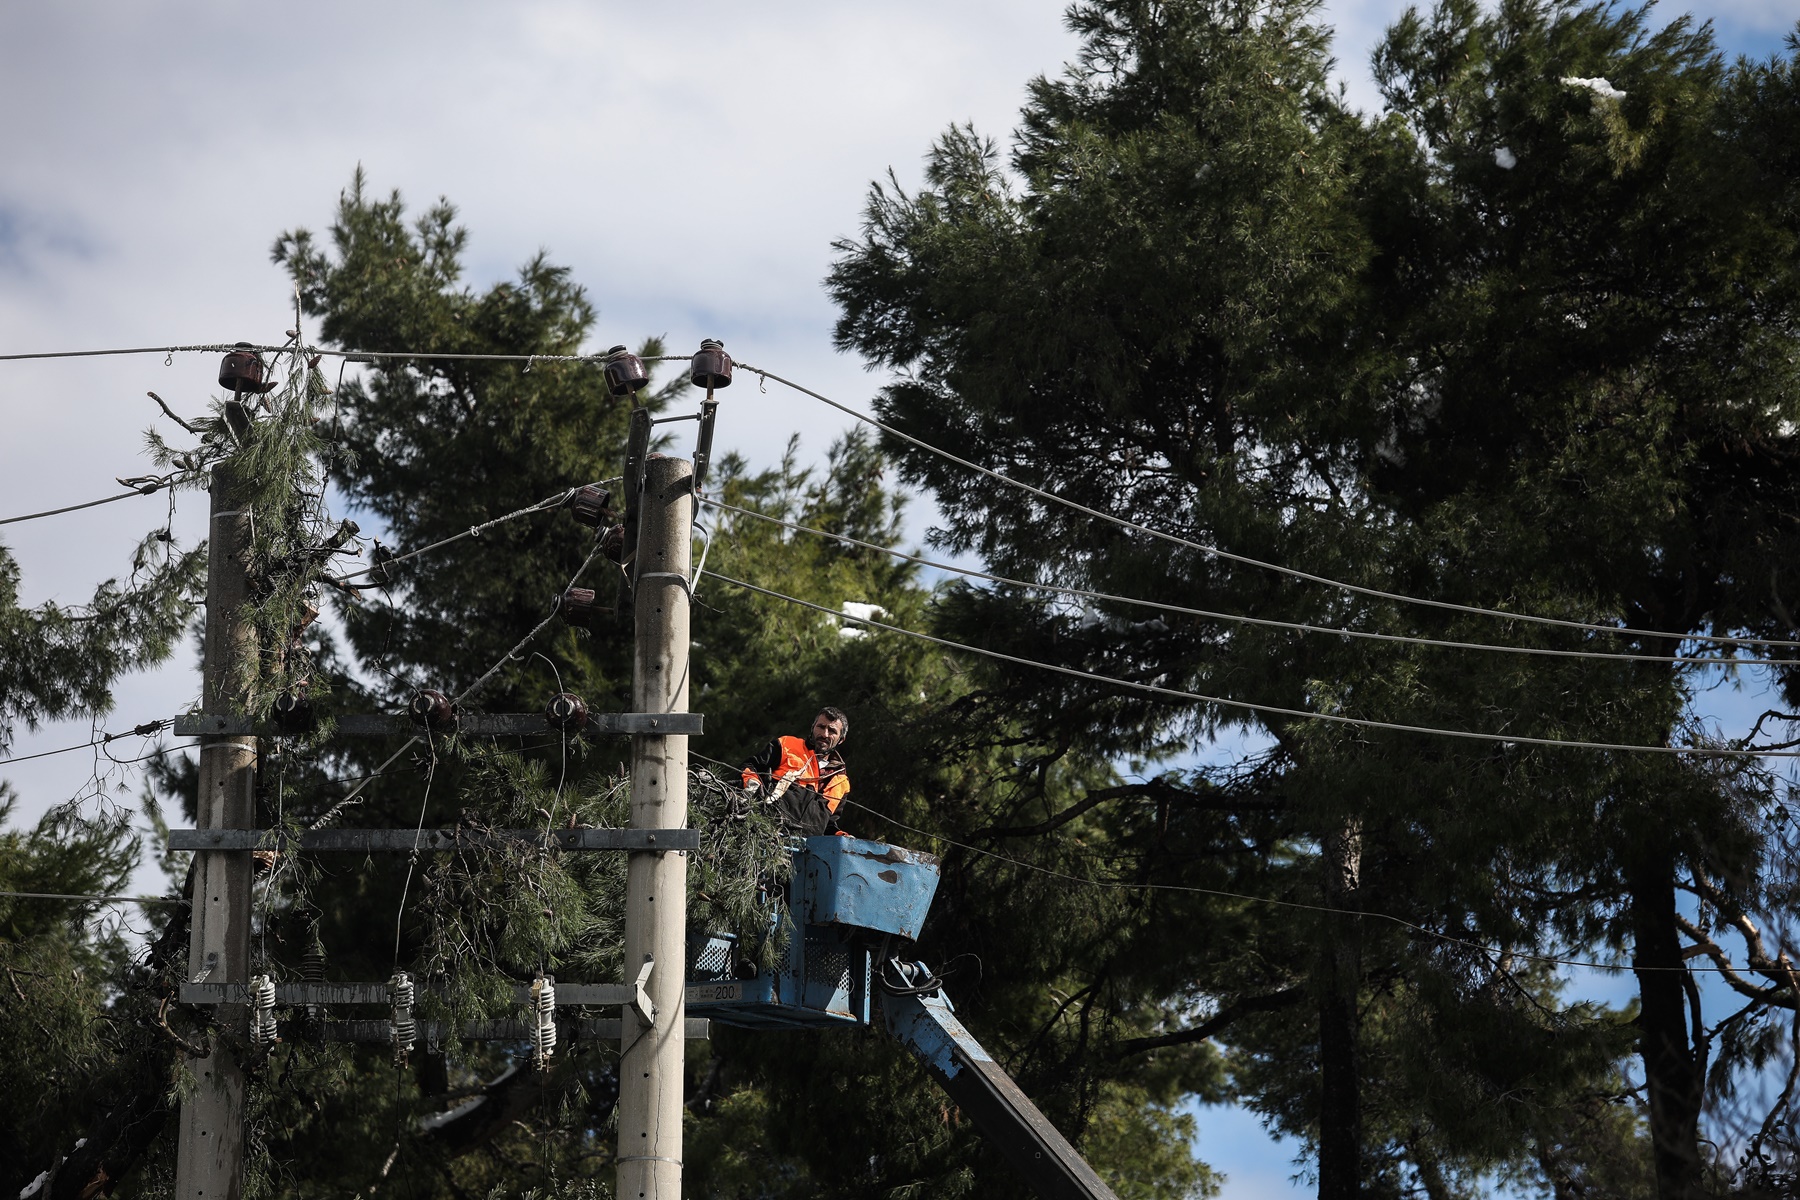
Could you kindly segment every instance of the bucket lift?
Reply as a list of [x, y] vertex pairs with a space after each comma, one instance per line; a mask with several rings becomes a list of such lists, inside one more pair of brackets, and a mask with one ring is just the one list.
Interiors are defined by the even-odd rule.
[[815, 1028], [873, 1024], [876, 995], [884, 1027], [916, 1055], [952, 1098], [1044, 1200], [1117, 1200], [1109, 1188], [957, 1019], [953, 1006], [926, 965], [887, 954], [894, 943], [916, 940], [939, 881], [939, 863], [931, 856], [867, 840], [828, 836], [809, 838], [796, 849], [786, 917], [793, 924], [782, 959], [773, 970], [758, 972], [744, 965], [735, 934], [708, 934], [695, 955], [685, 995], [689, 1015], [750, 1029]]

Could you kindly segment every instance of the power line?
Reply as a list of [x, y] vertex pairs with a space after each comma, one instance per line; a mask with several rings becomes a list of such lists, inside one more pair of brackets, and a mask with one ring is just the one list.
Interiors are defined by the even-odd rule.
[[1660, 754], [1696, 754], [1736, 758], [1800, 758], [1800, 751], [1765, 751], [1743, 748], [1684, 747], [1586, 741], [1490, 733], [1421, 726], [1303, 710], [1214, 696], [1111, 677], [1071, 667], [1051, 664], [970, 645], [834, 610], [828, 607], [710, 571], [709, 576], [744, 589], [846, 620], [989, 658], [1144, 693], [1280, 716], [1395, 732], [1421, 734], [1510, 745], [1517, 744], [1560, 748]]
[[[158, 354], [172, 355], [178, 353], [204, 352], [219, 353], [229, 352], [240, 347], [224, 344], [193, 345], [117, 348], [90, 350], [21, 353], [0, 355], [0, 361], [42, 360], [131, 355]], [[288, 346], [278, 347], [251, 347], [260, 350], [286, 350]]]
[[[1505, 620], [1612, 635], [1696, 641], [1733, 646], [1800, 649], [1800, 641], [1661, 631], [1621, 625], [1606, 625], [1514, 612], [1414, 596], [1358, 585], [1231, 552], [1131, 521], [1044, 490], [953, 454], [770, 371], [739, 360], [738, 366], [764, 379], [773, 380], [920, 449], [1026, 493], [1117, 526], [1217, 558], [1371, 598]], [[602, 363], [606, 355], [504, 354], [398, 351], [330, 350], [303, 346], [298, 353], [345, 358], [350, 361], [417, 360], [524, 362], [528, 370], [534, 362]], [[215, 344], [28, 353], [0, 355], [0, 361], [11, 361], [161, 353], [224, 352], [241, 349], [272, 353], [297, 352], [293, 346]], [[687, 355], [648, 356], [644, 361], [686, 361]]]
[[0, 897], [42, 899], [112, 903], [169, 904], [188, 904], [188, 899], [181, 897], [166, 897], [47, 893], [0, 890]]
[[[319, 356], [343, 358], [353, 362], [384, 360], [419, 360], [516, 362], [527, 364], [561, 362], [602, 364], [608, 356], [604, 353], [590, 354], [470, 353], [413, 351], [381, 351], [346, 349], [325, 349], [301, 346], [297, 352], [305, 357]], [[227, 353], [243, 350], [259, 353], [296, 353], [296, 346], [290, 342], [279, 345], [224, 343], [0, 354], [0, 361], [54, 360], [92, 357], [189, 353]], [[689, 361], [689, 355], [639, 356], [644, 362]]]
[[741, 361], [736, 364], [745, 370], [784, 385], [920, 449], [1036, 497], [1123, 528], [1228, 561], [1373, 598], [1507, 620], [1621, 636], [1636, 636], [1754, 647], [1800, 648], [1800, 641], [1735, 637], [1695, 633], [1680, 634], [1626, 626], [1604, 625], [1506, 611], [1408, 595], [1353, 584], [1223, 550], [1122, 518], [1052, 493], [953, 454], [778, 375]]
[[130, 490], [99, 499], [49, 510], [0, 519], [0, 526], [33, 520], [108, 504], [131, 497], [153, 495], [169, 484], [176, 476], [163, 479], [150, 478], [140, 486], [134, 487]]
[[0, 892], [0, 896], [12, 896], [21, 900], [91, 900], [118, 905], [184, 905], [188, 899], [183, 896], [84, 896], [75, 892]]
[[[429, 742], [429, 730], [422, 734], [414, 734], [369, 775], [363, 777], [354, 789], [314, 821], [309, 828], [317, 829], [326, 827], [345, 809], [354, 803], [359, 795], [423, 737], [431, 748], [433, 768], [436, 762], [435, 745]], [[451, 700], [452, 706], [458, 706], [475, 694], [509, 661], [515, 660], [520, 651], [532, 642], [559, 615], [553, 607], [552, 612], [532, 629], [518, 644], [504, 654], [485, 672]], [[564, 589], [574, 585], [600, 552], [597, 542]]]
[[[1479, 952], [1494, 958], [1510, 957], [1534, 962], [1612, 972], [1635, 970], [1751, 973], [1750, 968], [1733, 965], [1722, 967], [1632, 967], [1502, 949], [1450, 935], [1387, 913], [1335, 908], [1301, 902], [1190, 885], [1125, 882], [1085, 878], [959, 841], [943, 834], [910, 825], [846, 796], [843, 802], [906, 831], [1002, 862], [1064, 881], [1107, 890], [1132, 891], [1160, 891], [1203, 895], [1293, 910], [1360, 919], [1374, 919], [1394, 924], [1423, 936]], [[731, 771], [740, 769], [690, 749], [690, 755]], [[728, 786], [734, 786], [714, 775], [714, 779]]]
[[104, 734], [88, 742], [33, 754], [0, 759], [0, 765], [22, 762], [105, 745], [128, 736], [151, 736], [167, 727], [171, 719], [160, 719], [143, 723], [128, 731]]
[[[390, 567], [467, 538], [478, 537], [488, 529], [524, 516], [559, 508], [581, 488], [569, 488], [533, 504], [475, 526], [464, 531], [407, 553], [383, 560], [368, 567], [336, 577], [336, 583], [345, 584], [361, 576], [385, 570]], [[587, 486], [598, 486], [619, 481], [623, 477], [612, 477]]]
[[[1728, 659], [1573, 650], [1476, 643], [1315, 625], [1193, 608], [1164, 602], [1051, 584], [1023, 581], [967, 567], [932, 560], [841, 534], [821, 530], [707, 497], [700, 497], [698, 502], [800, 532], [875, 551], [916, 564], [1018, 588], [1136, 606], [1208, 619], [1316, 634], [1445, 648], [1580, 659], [1716, 666], [1735, 661]], [[1757, 659], [1757, 665], [1779, 666], [1800, 665], [1800, 659]]]

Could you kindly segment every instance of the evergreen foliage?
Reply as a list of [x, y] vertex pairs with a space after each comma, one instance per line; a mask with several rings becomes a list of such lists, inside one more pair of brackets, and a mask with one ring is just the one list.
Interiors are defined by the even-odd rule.
[[[1691, 632], [1793, 638], [1780, 583], [1794, 507], [1788, 463], [1795, 420], [1792, 61], [1724, 66], [1704, 29], [1606, 5], [1448, 2], [1399, 21], [1375, 57], [1387, 109], [1367, 119], [1326, 90], [1326, 37], [1302, 2], [1100, 0], [1070, 9], [1084, 48], [1064, 79], [1035, 81], [1009, 159], [971, 129], [952, 129], [932, 148], [923, 191], [876, 186], [861, 237], [843, 242], [829, 285], [840, 304], [839, 343], [903, 373], [876, 406], [897, 428], [1045, 489], [1223, 550], [1382, 590], [1667, 633], [1614, 639], [1393, 605], [1127, 534], [894, 442], [904, 478], [929, 486], [946, 512], [940, 538], [1008, 575], [1293, 621], [1450, 639], [1673, 656]], [[1268, 749], [1230, 769], [1184, 770], [1090, 795], [1080, 810], [1136, 836], [1138, 879], [1304, 901], [1316, 915], [1158, 897], [1161, 956], [1213, 1019], [1175, 1023], [1228, 1040], [1237, 1094], [1318, 1151], [1320, 1194], [1459, 1193], [1496, 1168], [1617, 1180], [1647, 1134], [1662, 1195], [1693, 1195], [1704, 1183], [1696, 1132], [1710, 1035], [1686, 1003], [1675, 889], [1728, 875], [1734, 904], [1771, 911], [1760, 876], [1774, 795], [1754, 765], [1448, 742], [1149, 700], [1065, 680], [983, 676], [983, 711], [1052, 746], [1176, 760], [1189, 735], [1247, 725]], [[1671, 665], [1533, 658], [1352, 642], [1116, 608], [1049, 604], [1002, 589], [955, 596], [940, 623], [958, 637], [1028, 658], [1244, 700], [1405, 724], [1646, 745], [1706, 744], [1681, 714], [1705, 674]], [[1627, 951], [1644, 995], [1635, 1019], [1557, 1000], [1553, 979], [1517, 953]], [[1649, 1075], [1644, 1122], [1572, 1118], [1618, 1096], [1618, 1056], [1633, 1042]], [[1035, 796], [1012, 836], [1069, 836], [1054, 806]], [[1772, 979], [1752, 1004], [1786, 1003], [1793, 981]], [[1229, 939], [1189, 932], [1233, 919]]]
[[[1792, 1080], [1774, 1109], [1752, 1105], [1759, 1074], [1792, 1066], [1794, 839], [1775, 779], [1755, 761], [1468, 742], [1252, 714], [973, 661], [829, 614], [847, 602], [879, 605], [884, 621], [1087, 672], [1299, 710], [1512, 736], [1705, 749], [1721, 740], [1687, 716], [1698, 688], [1773, 651], [1705, 648], [1699, 634], [1800, 635], [1785, 598], [1800, 500], [1791, 470], [1800, 415], [1800, 92], [1793, 58], [1723, 64], [1705, 29], [1613, 5], [1449, 0], [1397, 22], [1375, 56], [1384, 111], [1354, 114], [1330, 88], [1329, 38], [1309, 0], [1083, 0], [1068, 11], [1082, 50], [1063, 77], [1034, 80], [1010, 153], [966, 126], [935, 143], [920, 192], [879, 184], [830, 275], [841, 345], [897, 372], [876, 407], [897, 428], [1047, 490], [1229, 553], [1184, 550], [1046, 503], [906, 445], [844, 436], [817, 469], [721, 454], [710, 487], [727, 504], [886, 547], [899, 542], [904, 499], [888, 474], [931, 491], [944, 544], [1010, 576], [1288, 621], [1546, 651], [1633, 651], [1647, 662], [1516, 655], [1331, 637], [922, 578], [911, 564], [723, 510], [702, 508], [691, 692], [709, 732], [693, 743], [691, 919], [760, 943], [788, 861], [779, 831], [730, 787], [742, 758], [830, 703], [850, 712], [848, 830], [941, 855], [944, 878], [918, 953], [946, 973], [960, 1016], [1125, 1198], [1204, 1197], [1229, 1184], [1192, 1156], [1194, 1100], [1242, 1102], [1304, 1145], [1322, 1197], [1474, 1196], [1497, 1180], [1558, 1196], [1777, 1195], [1793, 1181]], [[244, 712], [303, 694], [324, 714], [314, 734], [264, 740], [258, 824], [531, 828], [624, 823], [621, 745], [551, 737], [355, 745], [329, 736], [333, 713], [397, 708], [426, 685], [495, 711], [533, 711], [566, 689], [604, 712], [629, 702], [629, 626], [582, 633], [545, 618], [575, 577], [607, 595], [618, 573], [553, 506], [465, 538], [457, 534], [621, 471], [628, 410], [589, 364], [376, 359], [331, 382], [295, 346], [285, 387], [258, 410], [222, 401], [192, 448], [152, 447], [182, 472], [230, 472], [250, 497], [257, 656], [235, 690]], [[252, 1061], [250, 1195], [610, 1195], [617, 1081], [613, 1047], [571, 1044], [540, 1072], [521, 1047], [471, 1042], [407, 1056], [296, 1037]], [[424, 1019], [516, 1015], [509, 988], [543, 970], [568, 983], [617, 979], [625, 859], [517, 844], [377, 863], [275, 855], [257, 887], [257, 969], [364, 980], [417, 972]], [[0, 902], [0, 964], [21, 1007], [0, 1007], [0, 1150], [50, 1195], [161, 1194], [172, 1180], [168, 1115], [202, 1014], [164, 1008], [186, 926], [162, 914], [142, 957], [85, 910]], [[716, 1031], [689, 1059], [686, 1189], [705, 1197], [1014, 1196], [1024, 1187], [895, 1042], [878, 1032]], [[332, 345], [350, 350], [571, 355], [590, 345], [599, 317], [568, 269], [541, 255], [485, 291], [463, 281], [468, 236], [445, 200], [415, 219], [356, 172], [325, 241], [297, 229], [273, 248]], [[198, 560], [170, 552], [82, 614], [18, 609], [11, 560], [0, 560], [0, 724], [101, 707], [111, 677], [168, 651]], [[123, 820], [58, 814], [0, 842], [0, 882], [15, 891], [112, 889], [136, 859]], [[332, 590], [344, 644], [309, 623], [323, 575], [339, 572], [331, 488], [385, 527], [362, 576]], [[1246, 556], [1381, 590], [1653, 632], [1617, 638], [1396, 603], [1260, 570]], [[1623, 1010], [1572, 998], [1555, 956], [1629, 963], [1640, 999]], [[1688, 962], [1751, 963], [1725, 980], [1746, 1002], [1729, 1016], [1701, 1012]], [[154, 773], [158, 790], [191, 798], [198, 779], [180, 764]], [[636, 400], [658, 410], [685, 402], [680, 378]], [[775, 603], [724, 578], [811, 600], [827, 612]], [[1732, 1154], [1703, 1159], [1702, 1132], [1721, 1132]]]

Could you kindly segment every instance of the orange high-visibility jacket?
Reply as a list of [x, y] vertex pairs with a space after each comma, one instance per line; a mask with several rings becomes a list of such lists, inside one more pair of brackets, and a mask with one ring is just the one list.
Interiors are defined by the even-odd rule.
[[743, 769], [742, 779], [746, 786], [759, 778], [765, 788], [770, 789], [785, 778], [792, 786], [808, 788], [818, 792], [834, 815], [851, 788], [843, 759], [833, 751], [818, 756], [801, 737], [783, 736], [770, 742], [760, 753], [749, 760]]

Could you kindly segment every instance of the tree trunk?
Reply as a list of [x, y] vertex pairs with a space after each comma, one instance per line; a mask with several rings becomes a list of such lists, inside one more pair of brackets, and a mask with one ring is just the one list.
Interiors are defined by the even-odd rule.
[[1633, 967], [1638, 980], [1640, 998], [1639, 1041], [1649, 1105], [1655, 1176], [1659, 1200], [1698, 1200], [1703, 1196], [1697, 1126], [1703, 1097], [1703, 1078], [1690, 1044], [1685, 992], [1685, 965], [1678, 936], [1673, 850], [1665, 846], [1649, 850], [1631, 875], [1631, 917], [1634, 939]]
[[[1319, 1200], [1355, 1200], [1360, 1196], [1362, 1123], [1356, 1048], [1359, 1029], [1358, 998], [1361, 978], [1360, 925], [1354, 918], [1327, 916], [1322, 947], [1319, 1004], [1321, 1103], [1319, 1126]], [[1332, 909], [1351, 913], [1359, 908], [1361, 837], [1361, 821], [1353, 816], [1322, 839], [1326, 905]]]

